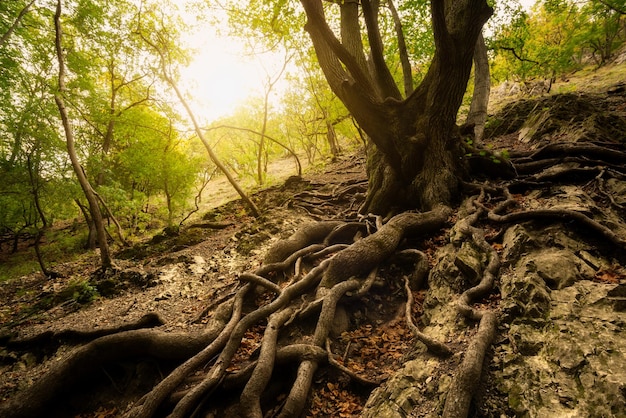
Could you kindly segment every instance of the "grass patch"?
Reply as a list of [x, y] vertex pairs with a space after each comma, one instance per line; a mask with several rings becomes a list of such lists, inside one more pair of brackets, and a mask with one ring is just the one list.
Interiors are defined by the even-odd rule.
[[[67, 229], [49, 230], [40, 246], [41, 253], [47, 268], [54, 270], [54, 265], [60, 263], [75, 261], [87, 251], [84, 247], [86, 240], [86, 234], [69, 234]], [[36, 257], [33, 240], [28, 241], [20, 243], [20, 247], [16, 253], [10, 253], [0, 254], [0, 283], [12, 280], [27, 275], [42, 271]]]
[[29, 251], [27, 252], [19, 252], [12, 255], [0, 263], [0, 283], [3, 283], [7, 281], [40, 271], [40, 268], [35, 256], [34, 251]]

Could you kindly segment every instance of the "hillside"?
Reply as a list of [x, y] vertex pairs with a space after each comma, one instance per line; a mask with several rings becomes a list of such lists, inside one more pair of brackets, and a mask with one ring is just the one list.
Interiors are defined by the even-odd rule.
[[[486, 130], [485, 145], [492, 154], [467, 156], [499, 180], [484, 179], [468, 185], [463, 203], [440, 224], [401, 237], [391, 253], [357, 260], [360, 267], [345, 277], [345, 284], [360, 276], [372, 276], [367, 289], [352, 287], [332, 316], [331, 333], [321, 353], [298, 354], [302, 364], [315, 358], [319, 366], [306, 401], [306, 416], [440, 417], [447, 397], [468, 392], [473, 397], [469, 417], [507, 417], [522, 416], [623, 417], [626, 409], [626, 217], [626, 81], [624, 64], [572, 77], [553, 86], [553, 95], [518, 98], [495, 88], [496, 102]], [[248, 280], [259, 285], [245, 309], [250, 314], [272, 303], [272, 292], [281, 292], [258, 277], [265, 267], [299, 252], [292, 235], [313, 225], [325, 225], [309, 243], [324, 246], [315, 250], [345, 254], [370, 238], [383, 235], [391, 221], [356, 213], [367, 189], [363, 155], [353, 155], [329, 165], [325, 170], [287, 179], [283, 184], [255, 193], [252, 197], [265, 214], [257, 220], [246, 215], [239, 201], [231, 201], [206, 213], [202, 220], [179, 231], [166, 231], [115, 255], [119, 271], [98, 273], [95, 255], [54, 267], [63, 277], [48, 279], [37, 273], [1, 283], [0, 412], [19, 415], [15, 406], [31, 396], [43, 400], [42, 381], [50, 392], [46, 416], [119, 417], [190, 355], [153, 358], [144, 352], [95, 360], [93, 369], [71, 379], [59, 368], [72, 354], [106, 337], [152, 329], [179, 340], [212, 334], [227, 322], [229, 305]], [[247, 328], [229, 365], [204, 408], [204, 416], [233, 416], [248, 371], [264, 354], [270, 328], [264, 318]], [[317, 338], [316, 301], [331, 296], [302, 293], [303, 314], [276, 339], [279, 347], [307, 345]], [[287, 360], [275, 368], [272, 381], [259, 395], [265, 416], [272, 415], [284, 402], [296, 372], [296, 362]], [[265, 275], [285, 289], [330, 259], [326, 253], [317, 259], [306, 259]], [[169, 394], [157, 416], [165, 415], [213, 365], [208, 361], [188, 374], [183, 384]], [[486, 311], [498, 318], [494, 333], [479, 346], [486, 329], [478, 323]], [[476, 353], [483, 376], [463, 372], [469, 353]], [[429, 341], [444, 344], [448, 353], [437, 352]], [[464, 299], [474, 319], [462, 316]], [[59, 373], [55, 379], [45, 380], [50, 370]], [[487, 288], [485, 278], [491, 274], [495, 282]]]

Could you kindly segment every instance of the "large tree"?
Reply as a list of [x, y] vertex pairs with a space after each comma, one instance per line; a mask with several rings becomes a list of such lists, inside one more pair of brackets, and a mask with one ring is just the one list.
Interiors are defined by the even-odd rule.
[[[308, 19], [305, 27], [313, 41], [320, 65], [333, 91], [343, 102], [371, 140], [368, 157], [369, 194], [362, 211], [383, 214], [395, 209], [412, 208], [428, 209], [440, 203], [449, 204], [454, 201], [463, 173], [461, 140], [456, 128], [456, 118], [470, 75], [475, 44], [483, 26], [492, 13], [492, 9], [485, 0], [432, 1], [431, 6], [435, 51], [429, 70], [419, 85], [408, 97], [404, 97], [386, 62], [379, 21], [384, 3], [377, 0], [346, 1], [329, 8], [320, 0], [302, 0]], [[340, 14], [340, 39], [333, 33], [326, 15], [331, 10]], [[361, 32], [360, 15], [364, 18], [367, 40], [367, 49]]]
[[[609, 181], [620, 180], [614, 192], [622, 189], [625, 174], [623, 144], [616, 140], [626, 129], [623, 118], [606, 107], [606, 95], [592, 100], [567, 94], [529, 104], [525, 102], [508, 109], [493, 123], [505, 136], [519, 132], [524, 117], [531, 124], [533, 141], [547, 146], [510, 157], [519, 177], [511, 183], [469, 184], [466, 190], [477, 192], [455, 212], [449, 207], [463, 175], [462, 144], [456, 125], [456, 114], [464, 92], [480, 29], [492, 11], [483, 0], [433, 1], [432, 6], [435, 46], [434, 58], [420, 85], [414, 89], [405, 58], [394, 60], [404, 68], [404, 76], [392, 72], [390, 48], [383, 48], [383, 36], [398, 36], [404, 16], [383, 13], [382, 5], [369, 0], [337, 4], [303, 0], [309, 19], [308, 27], [327, 79], [370, 138], [370, 196], [363, 209], [380, 213], [405, 207], [433, 210], [403, 212], [386, 220], [381, 216], [358, 216], [351, 210], [362, 198], [361, 177], [347, 178], [347, 170], [335, 173], [342, 179], [332, 193], [314, 193], [309, 182], [292, 179], [276, 192], [282, 202], [286, 195], [292, 196], [285, 206], [266, 199], [267, 214], [211, 240], [224, 251], [229, 272], [235, 260], [231, 245], [254, 228], [275, 234], [272, 222], [285, 215], [289, 207], [312, 201], [318, 208], [352, 195], [342, 208], [321, 213], [331, 220], [303, 225], [289, 238], [276, 240], [258, 266], [239, 275], [241, 287], [224, 287], [220, 272], [200, 268], [201, 282], [213, 277], [227, 295], [217, 292], [197, 300], [201, 315], [191, 306], [185, 306], [189, 332], [137, 329], [162, 324], [153, 311], [134, 323], [87, 332], [63, 331], [9, 341], [7, 347], [33, 347], [40, 353], [68, 337], [89, 341], [60, 360], [50, 355], [46, 374], [0, 406], [0, 417], [24, 417], [50, 415], [55, 404], [66, 404], [65, 394], [103, 371], [118, 401], [135, 400], [123, 413], [127, 417], [187, 417], [202, 414], [245, 417], [323, 415], [322, 411], [307, 408], [311, 391], [337, 393], [337, 386], [328, 380], [327, 366], [340, 372], [341, 383], [368, 397], [366, 416], [426, 416], [425, 411], [448, 418], [461, 418], [481, 414], [478, 406], [500, 396], [503, 381], [491, 374], [481, 382], [482, 369], [493, 371], [522, 360], [516, 353], [532, 355], [532, 378], [536, 377], [537, 351], [551, 351], [547, 341], [523, 338], [519, 328], [555, 330], [546, 318], [553, 305], [568, 305], [550, 297], [552, 290], [570, 293], [560, 271], [548, 274], [543, 265], [560, 265], [538, 253], [544, 244], [535, 233], [545, 236], [546, 249], [572, 241], [574, 277], [585, 277], [578, 266], [585, 265], [587, 281], [609, 281], [616, 292], [624, 274], [603, 269], [622, 256], [626, 241], [613, 230], [623, 231], [623, 206], [609, 191]], [[141, 37], [158, 56], [157, 72], [173, 87], [210, 155], [211, 148], [177, 84], [171, 53], [178, 50], [169, 35], [162, 3], [142, 16]], [[406, 332], [397, 332], [398, 340], [407, 339], [407, 352], [396, 359], [403, 369], [372, 393], [370, 389], [381, 382], [362, 376], [382, 350], [368, 350], [364, 340], [378, 332], [372, 343], [391, 339], [384, 329], [398, 328], [402, 317], [413, 337], [410, 350]], [[542, 393], [546, 391], [509, 384], [519, 369], [506, 367], [507, 399], [488, 408], [503, 414], [522, 414], [520, 391]], [[598, 235], [587, 252], [568, 234], [558, 238], [544, 229], [549, 221], [564, 222], [572, 235], [576, 229]], [[106, 371], [110, 363], [131, 365], [123, 380], [134, 374], [150, 387], [127, 385], [129, 393]], [[569, 186], [554, 188], [554, 182], [580, 182], [601, 192], [593, 198]], [[427, 280], [421, 324], [414, 323], [414, 293], [420, 294]], [[325, 18], [326, 9], [339, 8], [341, 42], [330, 28], [336, 21]], [[142, 266], [161, 266], [161, 260], [187, 258], [201, 248], [193, 247], [173, 258], [171, 254]], [[147, 359], [158, 359], [153, 377], [132, 363]], [[551, 106], [565, 116], [557, 126], [546, 122]], [[155, 292], [142, 289], [146, 303], [133, 302], [133, 307], [153, 306]], [[571, 375], [571, 368], [554, 358], [555, 374]], [[483, 367], [489, 347], [495, 340], [493, 368]], [[531, 209], [546, 205], [545, 196], [556, 191], [560, 194], [551, 208]], [[610, 201], [613, 207], [604, 211], [588, 202]], [[558, 392], [553, 399], [569, 409], [572, 403]], [[541, 199], [529, 197], [528, 188], [542, 188]], [[612, 126], [593, 133], [585, 130], [594, 124]], [[569, 136], [577, 142], [555, 143], [555, 136]], [[287, 2], [261, 2], [282, 11]], [[392, 412], [373, 408], [381, 398]], [[589, 115], [570, 117], [564, 106]], [[356, 355], [364, 361], [353, 368], [348, 361]], [[505, 229], [497, 225], [528, 222]], [[623, 409], [623, 396], [612, 404]], [[345, 353], [341, 362], [337, 360], [338, 347]], [[362, 16], [368, 41], [360, 31]], [[118, 313], [126, 303], [112, 303]], [[435, 238], [454, 219], [455, 225]], [[487, 139], [496, 135], [493, 127], [486, 134]], [[508, 273], [521, 269], [518, 279]], [[410, 55], [410, 41], [402, 52]], [[183, 303], [174, 298], [169, 307]], [[571, 192], [572, 206], [564, 197]], [[146, 287], [154, 281], [145, 275]], [[554, 310], [560, 322], [563, 311]], [[593, 137], [594, 143], [579, 140]]]

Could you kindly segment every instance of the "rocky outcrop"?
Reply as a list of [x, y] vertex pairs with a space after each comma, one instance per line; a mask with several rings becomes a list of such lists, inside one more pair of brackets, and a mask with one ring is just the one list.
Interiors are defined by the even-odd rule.
[[[509, 227], [502, 235], [500, 254], [503, 262], [499, 285], [501, 299], [498, 303], [500, 318], [499, 334], [488, 359], [478, 394], [479, 400], [469, 415], [484, 417], [626, 417], [626, 283], [623, 272], [611, 270], [616, 263], [606, 252], [598, 249], [597, 242], [588, 242], [588, 236], [570, 225], [555, 224], [549, 226], [527, 223]], [[454, 304], [462, 289], [472, 285], [484, 264], [480, 254], [466, 244], [458, 248], [448, 245], [440, 250], [429, 278], [428, 296], [424, 304], [423, 332], [447, 344], [458, 354], [446, 359], [438, 359], [420, 347], [408, 356], [403, 368], [370, 396], [363, 415], [367, 417], [440, 417], [453, 373], [476, 329], [475, 324], [467, 324], [456, 312]], [[581, 189], [561, 191], [548, 204], [552, 206], [575, 206], [588, 213], [600, 213]], [[621, 221], [614, 219], [617, 227], [622, 228]], [[611, 214], [603, 213], [605, 223]]]

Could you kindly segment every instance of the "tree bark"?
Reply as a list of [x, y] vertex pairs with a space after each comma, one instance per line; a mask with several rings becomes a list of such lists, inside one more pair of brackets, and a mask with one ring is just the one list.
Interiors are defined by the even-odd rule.
[[101, 259], [101, 265], [104, 270], [113, 266], [112, 258], [108, 247], [107, 236], [102, 215], [97, 198], [85, 174], [77, 156], [73, 131], [68, 115], [63, 96], [66, 89], [65, 82], [65, 64], [62, 47], [62, 29], [60, 19], [61, 18], [62, 6], [61, 0], [58, 0], [54, 19], [56, 36], [55, 41], [56, 50], [59, 67], [58, 84], [59, 89], [55, 96], [55, 101], [60, 113], [65, 133], [68, 153], [75, 173], [85, 196], [89, 204], [90, 213], [96, 229]]
[[474, 54], [474, 89], [469, 112], [465, 124], [468, 125], [474, 125], [475, 144], [479, 144], [482, 142], [485, 124], [486, 122], [490, 91], [490, 74], [487, 50], [482, 33], [478, 37], [476, 44], [476, 48]]
[[336, 132], [332, 123], [330, 120], [326, 119], [325, 121], [326, 127], [326, 138], [334, 161], [340, 156], [340, 151]]
[[400, 17], [392, 0], [386, 0], [393, 19], [398, 43], [398, 49], [400, 61], [402, 69], [404, 89], [405, 96], [409, 96], [413, 91], [413, 86], [412, 69], [408, 54], [406, 42]]
[[452, 205], [458, 195], [460, 180], [465, 174], [460, 137], [456, 125], [456, 116], [469, 80], [476, 41], [492, 10], [484, 0], [432, 1], [431, 6], [435, 44], [435, 54], [429, 70], [421, 84], [407, 98], [402, 98], [398, 87], [390, 84], [389, 71], [385, 64], [377, 20], [379, 1], [362, 2], [374, 71], [362, 65], [361, 54], [355, 53], [354, 43], [361, 37], [349, 32], [359, 29], [354, 24], [347, 26], [347, 19], [342, 19], [342, 39], [350, 40], [350, 44], [339, 42], [327, 22], [322, 0], [302, 0], [308, 19], [305, 27], [313, 42], [320, 65], [331, 88], [347, 107], [369, 138], [368, 159], [369, 193], [361, 212], [385, 214], [398, 210], [417, 208], [427, 210], [441, 204]]

